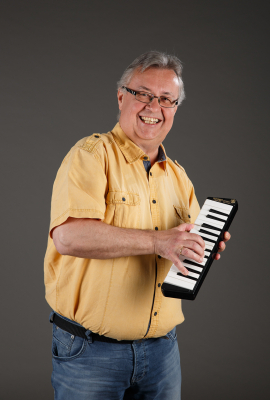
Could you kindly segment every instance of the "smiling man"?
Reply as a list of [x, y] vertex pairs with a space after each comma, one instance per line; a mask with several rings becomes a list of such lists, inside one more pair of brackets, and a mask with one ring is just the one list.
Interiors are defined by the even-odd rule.
[[[175, 327], [184, 321], [180, 300], [167, 298], [162, 295], [161, 286], [172, 264], [176, 265], [183, 274], [189, 274], [178, 258], [181, 253], [199, 263], [202, 259], [205, 245], [201, 237], [189, 232], [200, 210], [193, 186], [182, 167], [167, 156], [162, 143], [172, 127], [175, 114], [184, 96], [180, 62], [176, 57], [153, 51], [140, 56], [126, 69], [118, 84], [119, 122], [108, 134], [95, 134], [79, 141], [66, 156], [58, 172], [53, 189], [50, 230], [45, 261], [46, 298], [53, 311], [50, 319], [53, 324], [53, 341], [52, 345], [53, 363], [52, 382], [57, 400], [139, 399], [180, 400], [181, 377], [180, 360]], [[224, 242], [219, 243], [221, 252], [230, 236], [226, 232]]]

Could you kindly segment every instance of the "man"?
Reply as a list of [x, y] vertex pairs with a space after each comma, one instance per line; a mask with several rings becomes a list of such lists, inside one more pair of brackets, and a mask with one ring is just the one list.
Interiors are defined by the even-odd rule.
[[[78, 142], [67, 155], [58, 171], [53, 190], [50, 232], [45, 260], [46, 299], [54, 311], [51, 316], [53, 323], [53, 368], [52, 381], [55, 392], [55, 399], [150, 399], [175, 400], [180, 398], [181, 372], [175, 326], [184, 320], [181, 308], [181, 300], [163, 297], [161, 286], [173, 262], [185, 276], [187, 271], [179, 260], [180, 253], [198, 262], [202, 260], [205, 243], [199, 235], [189, 233], [200, 210], [193, 187], [183, 168], [168, 158], [162, 143], [172, 126], [175, 113], [184, 96], [180, 62], [176, 57], [153, 51], [141, 55], [126, 69], [118, 85], [119, 122], [112, 131], [106, 134], [95, 134]], [[225, 244], [221, 241], [220, 251], [225, 250]], [[228, 240], [230, 236], [227, 232], [224, 241]]]

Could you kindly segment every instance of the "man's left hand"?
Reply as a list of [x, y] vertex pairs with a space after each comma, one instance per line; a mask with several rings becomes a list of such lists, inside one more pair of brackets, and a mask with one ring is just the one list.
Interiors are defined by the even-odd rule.
[[[225, 232], [223, 238], [223, 242], [222, 240], [219, 244], [219, 248], [218, 253], [219, 253], [224, 251], [226, 247], [225, 243], [229, 240], [230, 240], [231, 236], [229, 232]], [[221, 256], [219, 255], [221, 254], [216, 254], [215, 259], [215, 260], [219, 260]]]

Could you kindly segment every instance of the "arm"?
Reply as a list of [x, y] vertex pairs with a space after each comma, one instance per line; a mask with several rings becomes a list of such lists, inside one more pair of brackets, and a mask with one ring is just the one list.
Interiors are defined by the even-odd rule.
[[194, 226], [190, 224], [182, 224], [177, 227], [168, 230], [160, 231], [129, 229], [114, 227], [97, 220], [68, 218], [67, 221], [53, 230], [52, 235], [54, 243], [58, 252], [63, 255], [68, 255], [76, 257], [103, 259], [150, 254], [157, 254], [172, 261], [179, 269], [183, 273], [187, 275], [188, 271], [184, 267], [179, 259], [180, 251], [183, 247], [182, 254], [189, 257], [198, 262], [202, 261], [204, 246], [204, 242], [200, 236], [189, 232]]

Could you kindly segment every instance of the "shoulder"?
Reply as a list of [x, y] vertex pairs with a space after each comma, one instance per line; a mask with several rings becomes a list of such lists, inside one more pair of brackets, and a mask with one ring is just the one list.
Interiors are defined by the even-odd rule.
[[177, 174], [186, 175], [186, 171], [185, 170], [177, 161], [176, 159], [174, 162], [168, 157], [167, 158], [167, 162], [169, 166], [170, 169], [172, 170]]
[[101, 159], [105, 157], [105, 159], [109, 150], [108, 148], [115, 144], [111, 132], [106, 133], [95, 133], [89, 136], [83, 138], [78, 141], [70, 150], [63, 161], [71, 160], [76, 157], [81, 153], [84, 160], [95, 158]]
[[190, 190], [192, 184], [185, 170], [177, 161], [178, 160], [173, 161], [168, 157], [167, 156], [168, 171], [169, 175], [170, 175], [177, 186], [179, 185], [182, 186], [183, 184], [186, 189], [186, 190]]
[[79, 164], [83, 165], [87, 168], [92, 164], [97, 162], [107, 171], [108, 161], [116, 151], [117, 146], [114, 140], [111, 131], [107, 133], [95, 133], [78, 141], [71, 149], [63, 161], [65, 163], [75, 165]]
[[114, 142], [111, 132], [107, 132], [109, 133], [95, 133], [90, 136], [84, 138], [77, 142], [74, 147], [75, 148], [84, 150], [90, 153], [95, 153], [104, 149], [108, 146], [111, 146]]

